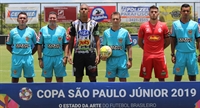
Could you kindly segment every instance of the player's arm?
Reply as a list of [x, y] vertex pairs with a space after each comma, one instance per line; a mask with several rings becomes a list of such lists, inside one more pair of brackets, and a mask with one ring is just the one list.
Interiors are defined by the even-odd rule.
[[38, 59], [42, 60], [42, 47], [44, 46], [41, 46], [45, 43], [43, 43], [43, 39], [42, 30], [40, 30], [40, 31], [37, 38], [37, 49], [38, 55]]
[[7, 39], [6, 44], [6, 48], [12, 55], [12, 40], [11, 33], [9, 33]]
[[39, 38], [35, 32], [34, 30], [33, 32], [33, 36], [32, 41], [35, 46], [34, 47], [32, 50], [32, 55], [36, 53], [37, 49], [37, 42], [38, 38]]
[[170, 38], [171, 48], [171, 55], [174, 56], [175, 52], [176, 40], [176, 36], [174, 27], [172, 26], [171, 34]]
[[170, 44], [170, 40], [169, 36], [171, 35], [169, 30], [167, 26], [168, 25], [165, 25], [164, 36], [164, 49], [168, 47]]
[[143, 42], [144, 32], [142, 26], [139, 28], [138, 35], [138, 44], [143, 50], [144, 43]]
[[74, 39], [76, 35], [76, 31], [74, 26], [71, 22], [71, 27], [69, 33], [70, 37], [71, 36], [69, 41], [68, 48], [68, 56], [71, 56], [74, 45]]
[[198, 24], [197, 29], [195, 33], [195, 36], [197, 44], [197, 46], [196, 46], [199, 52], [199, 56], [200, 54], [200, 26]]
[[98, 22], [97, 25], [94, 27], [93, 34], [94, 35], [96, 44], [97, 56], [100, 56], [100, 41], [98, 27]]
[[131, 61], [132, 57], [132, 45], [128, 45], [127, 47], [128, 53], [128, 57], [131, 62], [132, 60]]

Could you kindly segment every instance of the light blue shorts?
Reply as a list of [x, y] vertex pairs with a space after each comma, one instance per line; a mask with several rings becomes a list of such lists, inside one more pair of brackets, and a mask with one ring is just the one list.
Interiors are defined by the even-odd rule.
[[129, 75], [127, 67], [127, 56], [125, 55], [117, 57], [109, 57], [106, 62], [106, 77], [109, 78], [113, 78], [117, 77], [121, 78], [125, 78], [129, 77]]
[[34, 60], [32, 55], [19, 55], [13, 54], [12, 56], [11, 71], [11, 77], [18, 78], [22, 77], [21, 76], [22, 70], [23, 69], [25, 79], [26, 78], [31, 78], [35, 76], [34, 69]]
[[176, 62], [173, 68], [173, 74], [181, 76], [184, 75], [185, 68], [187, 68], [188, 75], [197, 75], [199, 73], [198, 68], [197, 61], [197, 57], [196, 52], [189, 53], [185, 53], [179, 52], [177, 50], [176, 55]]
[[53, 70], [54, 72], [56, 77], [63, 77], [67, 75], [65, 68], [65, 66], [63, 64], [63, 57], [62, 55], [56, 56], [47, 56], [43, 55], [43, 64], [44, 66], [42, 72], [42, 76], [46, 78], [51, 78], [53, 75]]

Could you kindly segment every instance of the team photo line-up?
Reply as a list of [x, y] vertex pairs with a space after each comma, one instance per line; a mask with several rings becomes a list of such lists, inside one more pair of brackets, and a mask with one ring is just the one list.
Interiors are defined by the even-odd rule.
[[[67, 76], [66, 67], [67, 62], [73, 66], [73, 74], [75, 77], [75, 82], [82, 82], [84, 74], [84, 68], [90, 82], [97, 82], [96, 78], [98, 74], [97, 67], [101, 60], [106, 62], [106, 75], [105, 75], [109, 82], [115, 82], [115, 78], [118, 77], [120, 82], [126, 82], [129, 75], [128, 71], [132, 66], [132, 40], [128, 31], [120, 26], [121, 16], [119, 12], [113, 12], [110, 16], [111, 27], [104, 31], [101, 44], [104, 45], [101, 47], [98, 27], [98, 22], [91, 20], [88, 16], [89, 8], [87, 4], [81, 4], [79, 12], [80, 14], [80, 18], [72, 22], [70, 27], [66, 30], [64, 27], [57, 25], [57, 13], [52, 11], [48, 15], [48, 24], [40, 29], [39, 33], [36, 33], [35, 30], [27, 26], [28, 18], [26, 12], [20, 12], [17, 18], [18, 26], [12, 29], [7, 37], [6, 46], [7, 50], [12, 54], [11, 71], [12, 83], [18, 83], [23, 69], [23, 75], [26, 79], [27, 82], [34, 82], [33, 77], [35, 77], [33, 55], [37, 52], [38, 56], [39, 66], [42, 70], [42, 75], [45, 79], [45, 82], [52, 82], [52, 78], [54, 73], [57, 82], [63, 82], [63, 77]], [[200, 51], [200, 30], [197, 22], [190, 19], [191, 7], [189, 4], [182, 4], [180, 11], [181, 16], [179, 20], [174, 21], [170, 30], [168, 28], [166, 24], [158, 20], [159, 12], [158, 7], [154, 5], [149, 8], [149, 21], [142, 23], [138, 31], [138, 45], [143, 51], [142, 63], [141, 64], [139, 76], [142, 77], [144, 82], [149, 82], [151, 78], [153, 68], [155, 76], [158, 80], [163, 82], [168, 76], [168, 71], [164, 51], [170, 44], [171, 48], [171, 61], [174, 65], [173, 69], [174, 81], [181, 81], [186, 67], [189, 81], [196, 81], [196, 76], [198, 73], [198, 62], [200, 62], [200, 55], [197, 56], [196, 50]]]

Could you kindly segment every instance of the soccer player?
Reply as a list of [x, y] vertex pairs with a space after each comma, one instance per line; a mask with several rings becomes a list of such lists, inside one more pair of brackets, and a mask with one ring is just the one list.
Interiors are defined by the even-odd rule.
[[142, 77], [145, 79], [142, 81], [147, 82], [149, 82], [151, 78], [152, 74], [152, 69], [154, 69], [155, 77], [158, 78], [159, 81], [165, 81], [165, 77], [166, 79], [168, 77], [168, 73], [166, 61], [164, 53], [164, 49], [168, 47], [170, 43], [170, 41], [169, 34], [170, 36], [169, 30], [166, 24], [162, 22], [158, 21], [159, 11], [158, 7], [157, 7], [153, 5], [153, 6], [150, 7], [149, 13], [150, 19], [148, 22], [144, 22], [140, 27], [138, 33], [138, 44], [143, 50], [143, 57], [140, 72], [140, 77]]
[[[21, 12], [18, 14], [17, 21], [19, 23], [17, 27], [11, 30], [8, 36], [6, 44], [7, 49], [12, 55], [11, 71], [12, 83], [18, 83], [19, 79], [21, 76], [22, 69], [24, 73], [24, 77], [25, 77], [27, 82], [33, 82], [33, 77], [35, 76], [34, 69], [34, 60], [32, 55], [37, 51], [37, 47], [36, 40], [37, 36], [34, 30], [26, 25], [28, 18], [27, 14], [25, 12]], [[32, 48], [33, 44], [35, 47]]]
[[[120, 27], [121, 17], [120, 13], [118, 12], [113, 12], [111, 15], [111, 20], [112, 26], [106, 30], [104, 32], [103, 36], [103, 40], [102, 44], [108, 46], [110, 46], [112, 50], [112, 55], [108, 58], [102, 56], [101, 58], [104, 62], [106, 59], [106, 77], [107, 77], [109, 82], [113, 82], [115, 81], [115, 77], [118, 77], [120, 82], [126, 82], [126, 78], [129, 77], [128, 68], [129, 70], [132, 66], [132, 41], [131, 37], [126, 29]], [[127, 49], [128, 57], [127, 57], [126, 53], [126, 49]]]
[[[55, 12], [50, 12], [48, 18], [49, 24], [41, 28], [40, 30], [38, 46], [38, 55], [39, 65], [41, 69], [42, 67], [42, 76], [45, 77], [45, 82], [52, 82], [53, 71], [54, 71], [57, 83], [58, 82], [63, 82], [63, 77], [67, 75], [65, 69], [67, 62], [68, 41], [66, 39], [66, 32], [65, 28], [61, 27], [62, 26], [57, 25], [57, 13]], [[64, 50], [64, 55], [63, 52], [63, 48]]]
[[[189, 4], [183, 4], [180, 10], [181, 16], [180, 20], [174, 21], [172, 25], [171, 44], [171, 54], [172, 58], [171, 59], [174, 64], [173, 70], [173, 74], [175, 74], [174, 80], [176, 81], [180, 81], [182, 80], [182, 76], [184, 75], [185, 68], [186, 66], [189, 78], [190, 81], [196, 81], [196, 76], [198, 73], [198, 71], [197, 58], [199, 63], [200, 61], [200, 55], [197, 56], [196, 53], [195, 41], [197, 41], [197, 47], [200, 48], [200, 35], [199, 30], [198, 23], [190, 19], [191, 12], [191, 8]], [[200, 49], [198, 49], [199, 51], [200, 53]], [[176, 53], [175, 51], [176, 49]]]
[[[80, 12], [80, 19], [78, 19], [72, 22], [71, 24], [71, 28], [70, 33], [71, 37], [69, 47], [69, 55], [68, 62], [71, 64], [73, 64], [73, 72], [75, 77], [75, 81], [78, 82], [82, 82], [82, 81], [84, 74], [84, 66], [86, 69], [86, 75], [90, 76], [89, 77], [90, 82], [96, 82], [97, 70], [97, 65], [98, 65], [100, 61], [99, 57], [100, 55], [99, 50], [100, 52], [100, 43], [98, 27], [98, 23], [95, 21], [88, 18], [88, 14], [89, 10], [88, 5], [84, 4], [81, 4], [79, 12]], [[74, 58], [72, 63], [72, 56], [71, 52], [73, 48], [74, 42], [74, 38], [76, 38], [76, 44], [74, 50]], [[96, 51], [94, 46], [95, 45], [96, 42]]]

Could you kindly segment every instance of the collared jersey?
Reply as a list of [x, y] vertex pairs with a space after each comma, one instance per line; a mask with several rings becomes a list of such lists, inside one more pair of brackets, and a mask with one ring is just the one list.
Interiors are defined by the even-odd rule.
[[12, 45], [12, 54], [23, 55], [33, 54], [32, 53], [32, 47], [35, 43], [36, 45], [36, 36], [37, 36], [35, 32], [35, 30], [31, 29], [33, 28], [27, 27], [26, 28], [22, 30], [17, 27], [13, 29], [12, 29], [9, 34], [7, 40], [6, 44], [8, 45]]
[[183, 23], [179, 20], [175, 21], [174, 20], [172, 27], [172, 32], [171, 37], [177, 38], [176, 39], [176, 47], [175, 47], [177, 51], [182, 52], [194, 52], [196, 51], [195, 44], [195, 40], [200, 37], [200, 35], [198, 27], [198, 23], [194, 21], [190, 20], [189, 22], [185, 23]]
[[126, 53], [126, 46], [130, 45], [132, 44], [132, 40], [130, 35], [128, 31], [126, 29], [122, 28], [119, 29], [115, 31], [110, 28], [106, 30], [105, 29], [103, 36], [103, 40], [102, 44], [105, 45], [110, 46], [112, 50], [112, 55], [110, 56], [118, 56], [125, 55]]
[[66, 39], [66, 29], [64, 27], [58, 26], [54, 29], [53, 30], [48, 27], [49, 26], [45, 26], [41, 28], [40, 31], [39, 39], [38, 44], [42, 44], [43, 46], [43, 54], [47, 56], [53, 56], [62, 55], [63, 53], [63, 45], [68, 43], [68, 41]]

